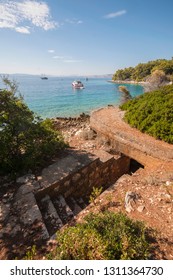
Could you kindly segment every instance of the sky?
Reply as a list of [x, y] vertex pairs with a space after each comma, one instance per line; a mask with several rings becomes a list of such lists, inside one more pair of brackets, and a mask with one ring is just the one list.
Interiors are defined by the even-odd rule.
[[85, 0], [0, 0], [0, 73], [12, 74], [16, 73], [41, 75], [42, 74], [59, 76], [74, 75], [98, 75], [113, 74], [117, 70], [160, 58], [171, 59], [173, 55], [173, 0], [167, 0]]

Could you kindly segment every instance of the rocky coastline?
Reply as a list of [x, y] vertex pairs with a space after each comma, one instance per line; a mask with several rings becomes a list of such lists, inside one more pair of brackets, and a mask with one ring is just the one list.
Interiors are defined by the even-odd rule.
[[67, 130], [70, 126], [71, 127], [81, 128], [84, 124], [89, 123], [90, 116], [87, 114], [83, 113], [78, 116], [76, 117], [57, 117], [52, 119], [53, 122], [56, 128], [56, 129], [61, 130], [65, 130], [63, 129]]
[[137, 84], [142, 85], [146, 85], [144, 84], [148, 83], [143, 81], [139, 82], [131, 80], [108, 80], [107, 82], [118, 84], [135, 84], [139, 85]]

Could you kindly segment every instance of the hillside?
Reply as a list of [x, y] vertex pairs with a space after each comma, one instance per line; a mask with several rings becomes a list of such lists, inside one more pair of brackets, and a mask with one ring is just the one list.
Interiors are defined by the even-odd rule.
[[157, 59], [159, 60], [150, 61], [146, 63], [140, 63], [136, 66], [134, 67], [130, 67], [122, 69], [117, 70], [114, 74], [112, 78], [113, 81], [121, 80], [122, 81], [130, 80], [138, 82], [143, 81], [156, 70], [160, 70], [164, 72], [168, 78], [169, 79], [172, 81], [173, 77], [173, 59], [169, 60], [163, 59]]

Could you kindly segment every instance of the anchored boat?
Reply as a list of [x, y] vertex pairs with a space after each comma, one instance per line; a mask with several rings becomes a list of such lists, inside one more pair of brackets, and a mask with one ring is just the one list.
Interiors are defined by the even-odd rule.
[[76, 89], [84, 89], [84, 86], [82, 82], [78, 80], [77, 81], [73, 81], [72, 83], [72, 87]]

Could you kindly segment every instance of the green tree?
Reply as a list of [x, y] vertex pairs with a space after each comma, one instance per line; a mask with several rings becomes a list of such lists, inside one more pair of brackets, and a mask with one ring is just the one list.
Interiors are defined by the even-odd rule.
[[132, 99], [132, 97], [130, 93], [125, 86], [119, 86], [118, 88], [121, 93], [122, 93], [121, 98], [121, 104], [123, 104]]
[[54, 130], [52, 120], [42, 120], [33, 113], [27, 106], [21, 96], [17, 96], [17, 86], [15, 82], [11, 82], [6, 76], [3, 80], [7, 88], [0, 91], [0, 173], [3, 174], [8, 173], [13, 174], [20, 173], [29, 169], [35, 169], [42, 165], [56, 153], [61, 149], [65, 147], [65, 144], [60, 133]]
[[159, 70], [163, 71], [168, 78], [172, 76], [173, 74], [173, 60], [159, 59], [158, 60], [150, 61], [146, 63], [140, 63], [136, 66], [122, 69], [118, 69], [115, 73], [112, 78], [115, 81], [120, 80], [124, 81], [125, 80], [133, 80], [138, 82], [141, 81], [145, 81], [147, 77], [151, 75], [155, 70]]

